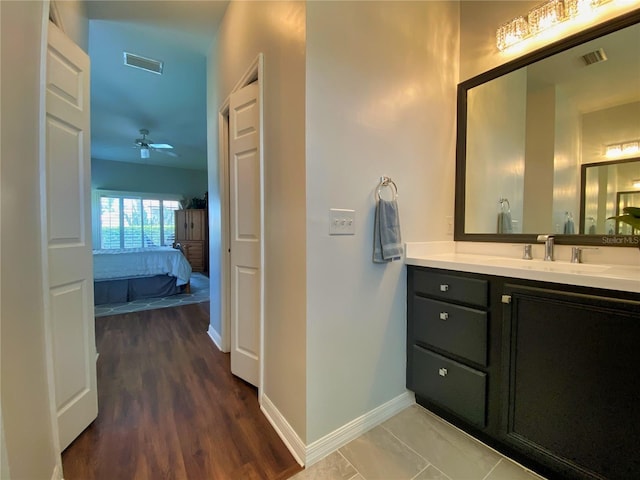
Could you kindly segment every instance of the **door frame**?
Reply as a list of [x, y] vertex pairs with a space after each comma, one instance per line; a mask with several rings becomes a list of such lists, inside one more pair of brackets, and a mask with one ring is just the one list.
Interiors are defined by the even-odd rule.
[[264, 220], [265, 203], [264, 198], [264, 86], [264, 53], [259, 53], [229, 94], [220, 107], [218, 113], [218, 177], [220, 197], [221, 220], [220, 279], [220, 351], [229, 352], [231, 344], [230, 336], [231, 330], [230, 304], [231, 300], [230, 223], [230, 213], [229, 130], [230, 95], [253, 82], [258, 82], [259, 100], [260, 130], [259, 134], [260, 190], [260, 227], [261, 231], [260, 254], [260, 289], [261, 293], [259, 326], [260, 330], [259, 345], [260, 345], [258, 399], [261, 405], [264, 380], [264, 309], [265, 301]]

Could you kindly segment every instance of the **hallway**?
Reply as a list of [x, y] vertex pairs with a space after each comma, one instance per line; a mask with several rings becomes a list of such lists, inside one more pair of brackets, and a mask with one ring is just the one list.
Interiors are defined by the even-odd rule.
[[173, 479], [247, 479], [284, 480], [301, 469], [259, 409], [256, 389], [230, 374], [229, 356], [218, 351], [206, 333], [209, 315], [209, 302], [96, 318], [99, 416], [63, 453], [64, 479], [71, 480], [126, 478], [139, 480], [168, 478]]

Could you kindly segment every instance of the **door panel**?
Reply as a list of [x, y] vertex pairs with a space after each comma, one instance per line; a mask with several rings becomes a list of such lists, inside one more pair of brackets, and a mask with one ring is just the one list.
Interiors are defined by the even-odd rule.
[[258, 83], [247, 86], [231, 95], [230, 102], [230, 190], [231, 274], [231, 372], [254, 385], [259, 386], [260, 332], [262, 306], [261, 212], [260, 116], [260, 108]]
[[256, 269], [239, 267], [236, 274], [237, 282], [236, 289], [241, 292], [253, 292], [254, 296], [244, 295], [242, 303], [237, 305], [238, 311], [238, 317], [247, 320], [242, 322], [236, 322], [236, 329], [237, 347], [238, 351], [248, 356], [253, 360], [258, 360], [259, 344], [259, 339], [257, 334], [259, 331], [259, 325], [257, 321], [259, 317], [259, 296], [254, 294], [259, 293], [259, 271]]
[[46, 235], [45, 249], [48, 289], [47, 314], [51, 336], [51, 346], [55, 392], [55, 403], [60, 447], [62, 451], [97, 417], [96, 356], [93, 305], [93, 263], [91, 247], [90, 190], [89, 57], [53, 24], [49, 24], [47, 59], [46, 108], [45, 201], [42, 207], [45, 211]]
[[255, 148], [234, 156], [235, 166], [237, 173], [235, 188], [237, 205], [236, 216], [236, 226], [235, 233], [237, 241], [260, 242], [259, 176], [260, 172], [258, 150]]

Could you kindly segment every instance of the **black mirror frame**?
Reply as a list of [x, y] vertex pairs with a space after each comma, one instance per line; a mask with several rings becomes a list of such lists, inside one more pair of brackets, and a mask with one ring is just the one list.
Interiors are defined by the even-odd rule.
[[[534, 51], [458, 84], [457, 91], [457, 122], [456, 155], [454, 240], [469, 242], [524, 243], [536, 243], [537, 234], [485, 234], [464, 232], [465, 220], [466, 157], [467, 107], [467, 90], [528, 65], [602, 36], [636, 24], [640, 22], [640, 9], [638, 9], [560, 40], [547, 46]], [[556, 244], [636, 247], [640, 246], [640, 238], [632, 236], [587, 235], [579, 234], [572, 235], [554, 234]], [[537, 232], [543, 234], [554, 232]]]

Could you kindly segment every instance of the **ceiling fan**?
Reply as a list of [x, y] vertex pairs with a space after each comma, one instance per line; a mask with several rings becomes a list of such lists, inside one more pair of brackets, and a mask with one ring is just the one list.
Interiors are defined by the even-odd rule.
[[139, 131], [142, 137], [135, 140], [135, 146], [140, 149], [140, 157], [143, 159], [149, 158], [150, 154], [150, 151], [154, 151], [158, 152], [175, 157], [179, 157], [176, 153], [172, 152], [173, 146], [165, 143], [155, 143], [150, 138], [146, 138], [149, 133], [148, 129], [140, 129]]

